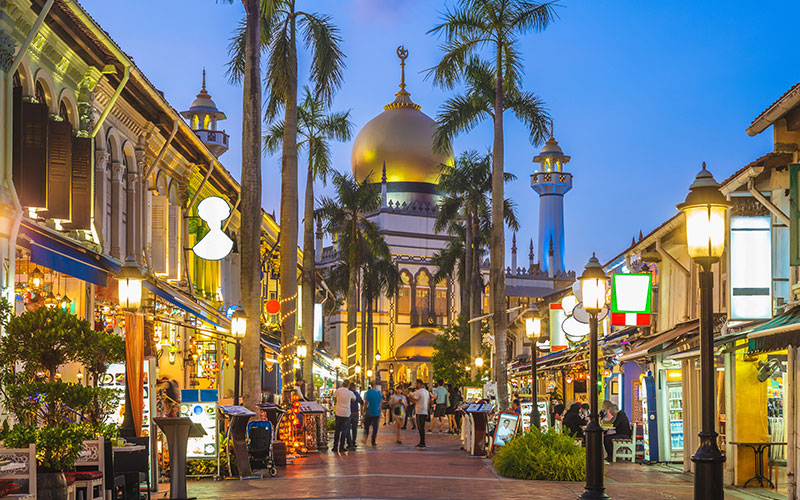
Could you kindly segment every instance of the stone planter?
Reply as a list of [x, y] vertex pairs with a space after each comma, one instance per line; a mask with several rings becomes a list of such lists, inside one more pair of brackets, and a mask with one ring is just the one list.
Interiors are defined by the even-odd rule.
[[67, 484], [65, 476], [63, 472], [39, 472], [36, 479], [37, 485], [36, 492], [38, 500], [63, 500], [67, 498]]

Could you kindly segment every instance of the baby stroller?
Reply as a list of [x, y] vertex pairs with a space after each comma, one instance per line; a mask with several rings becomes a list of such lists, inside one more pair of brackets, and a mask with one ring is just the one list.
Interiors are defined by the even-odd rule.
[[267, 421], [254, 421], [249, 423], [247, 428], [248, 442], [248, 451], [251, 467], [254, 469], [266, 469], [271, 477], [277, 476], [277, 469], [275, 465], [273, 453], [273, 430], [271, 422]]

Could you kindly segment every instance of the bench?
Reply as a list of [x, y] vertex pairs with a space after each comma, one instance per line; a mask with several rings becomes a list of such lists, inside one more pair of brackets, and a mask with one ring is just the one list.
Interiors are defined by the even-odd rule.
[[612, 461], [616, 463], [618, 459], [628, 460], [633, 463], [635, 462], [637, 437], [637, 424], [633, 423], [631, 426], [631, 439], [621, 439], [612, 441]]
[[10, 494], [5, 498], [24, 499], [36, 499], [36, 451], [35, 444], [30, 444], [28, 448], [13, 449], [9, 448], [0, 448], [0, 458], [11, 461], [9, 465], [14, 464], [22, 464], [16, 468], [4, 472], [0, 472], [0, 476], [4, 479], [9, 479], [22, 486], [22, 491]]

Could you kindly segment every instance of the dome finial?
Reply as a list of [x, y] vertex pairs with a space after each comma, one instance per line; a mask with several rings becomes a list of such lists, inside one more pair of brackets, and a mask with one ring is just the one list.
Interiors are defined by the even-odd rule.
[[551, 118], [550, 123], [550, 139], [553, 139], [554, 137], [554, 122]]
[[203, 68], [202, 73], [202, 84], [201, 91], [206, 91], [206, 72], [205, 68]]
[[406, 91], [405, 74], [405, 60], [409, 54], [408, 50], [402, 45], [397, 47], [396, 52], [397, 56], [400, 60], [401, 71], [400, 90], [395, 95], [396, 97], [394, 101], [383, 108], [386, 110], [410, 107], [418, 110], [422, 108], [410, 100], [410, 93]]

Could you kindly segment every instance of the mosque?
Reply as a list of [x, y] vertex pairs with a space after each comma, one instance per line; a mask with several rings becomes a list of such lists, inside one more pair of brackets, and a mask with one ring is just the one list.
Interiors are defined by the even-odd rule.
[[[401, 70], [400, 86], [393, 101], [385, 105], [383, 111], [365, 125], [356, 136], [352, 149], [351, 168], [356, 180], [380, 184], [381, 207], [367, 217], [377, 225], [387, 242], [402, 279], [399, 293], [393, 297], [381, 297], [373, 311], [373, 352], [367, 352], [367, 342], [360, 327], [347, 335], [346, 304], [326, 322], [325, 340], [332, 355], [339, 355], [352, 375], [357, 365], [371, 371], [384, 382], [392, 378], [395, 383], [431, 379], [432, 341], [442, 328], [456, 319], [461, 308], [459, 282], [449, 278], [437, 283], [432, 278], [436, 271], [430, 259], [448, 244], [449, 235], [433, 231], [439, 196], [437, 187], [440, 165], [448, 159], [436, 154], [432, 147], [437, 123], [414, 103], [406, 86], [404, 73], [407, 51], [401, 47], [397, 49]], [[533, 304], [547, 296], [570, 285], [575, 280], [575, 273], [565, 270], [563, 196], [572, 187], [572, 176], [562, 169], [571, 158], [565, 155], [552, 135], [551, 127], [551, 136], [534, 160], [538, 165], [531, 177], [532, 188], [540, 195], [540, 210], [537, 261], [531, 239], [527, 267], [518, 267], [516, 235], [513, 235], [511, 265], [506, 269], [507, 303], [509, 308]], [[317, 233], [317, 266], [322, 272], [336, 262], [336, 250], [333, 245], [323, 248], [322, 235]], [[522, 353], [523, 334], [508, 331], [509, 359]], [[481, 268], [485, 284], [489, 282], [488, 259]], [[489, 308], [488, 292], [482, 300], [484, 312]]]

